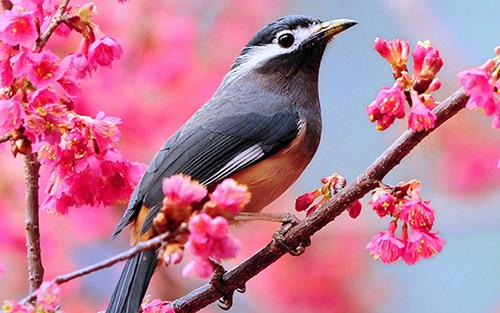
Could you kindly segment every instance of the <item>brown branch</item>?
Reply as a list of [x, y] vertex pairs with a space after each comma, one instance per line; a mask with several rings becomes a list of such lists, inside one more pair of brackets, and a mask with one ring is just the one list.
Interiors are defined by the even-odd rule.
[[42, 50], [51, 36], [55, 30], [64, 19], [64, 14], [70, 0], [62, 0], [58, 7], [47, 28], [40, 36], [37, 40], [32, 50], [38, 51]]
[[[161, 243], [173, 237], [169, 232], [166, 232], [146, 241], [140, 242], [133, 247], [119, 254], [96, 263], [63, 275], [58, 276], [52, 280], [58, 284], [63, 284], [75, 279], [112, 266], [117, 263], [127, 260], [144, 251], [150, 250], [159, 247]], [[34, 299], [34, 295], [31, 291], [30, 294], [19, 302], [24, 303]]]
[[3, 143], [12, 139], [12, 134], [10, 133], [6, 133], [8, 134], [5, 134], [1, 136], [0, 137], [0, 143]]
[[38, 185], [40, 164], [35, 153], [31, 153], [24, 156], [25, 175], [26, 195], [25, 226], [28, 267], [29, 293], [33, 292], [39, 287], [43, 280], [44, 270], [41, 258], [39, 224], [39, 204], [38, 195], [39, 183]]
[[[290, 229], [284, 236], [284, 243], [290, 247], [296, 247], [309, 241], [312, 235], [331, 222], [339, 215], [353, 202], [362, 197], [376, 187], [381, 180], [396, 166], [400, 163], [402, 159], [433, 130], [418, 132], [407, 130], [352, 183], [350, 184], [314, 213]], [[246, 282], [276, 261], [287, 252], [281, 247], [272, 241], [245, 261], [223, 275], [222, 282], [215, 287], [208, 283], [186, 295], [173, 301], [172, 305], [177, 313], [195, 312], [216, 301], [220, 298], [231, 293], [244, 286]], [[435, 110], [437, 118], [436, 123], [436, 128], [464, 108], [468, 98], [460, 89], [442, 102]]]
[[13, 3], [9, 0], [1, 0], [1, 3], [3, 10], [11, 10], [13, 6]]

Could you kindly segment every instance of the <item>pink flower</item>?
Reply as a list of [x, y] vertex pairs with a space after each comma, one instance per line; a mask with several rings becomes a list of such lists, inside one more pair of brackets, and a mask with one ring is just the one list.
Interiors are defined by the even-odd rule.
[[88, 64], [87, 57], [82, 53], [73, 53], [63, 58], [61, 62], [61, 67], [65, 69], [66, 71], [65, 75], [68, 75], [78, 80], [83, 79], [90, 74], [90, 69]]
[[434, 128], [436, 119], [434, 112], [427, 108], [416, 93], [412, 92], [411, 97], [413, 104], [410, 110], [408, 121], [409, 128], [417, 132], [424, 130], [428, 130]]
[[34, 313], [34, 309], [33, 308], [19, 303], [15, 301], [6, 300], [8, 301], [4, 301], [1, 307], [2, 311], [2, 313]]
[[155, 299], [148, 303], [143, 303], [141, 307], [142, 309], [142, 313], [175, 313], [175, 312], [171, 307], [169, 302], [167, 301], [163, 301], [159, 299]]
[[391, 263], [395, 262], [400, 259], [404, 250], [405, 245], [403, 241], [395, 236], [395, 230], [397, 226], [396, 222], [392, 221], [389, 226], [388, 230], [384, 232], [379, 232], [368, 244], [366, 248], [375, 259], [380, 259], [384, 263]]
[[57, 309], [60, 304], [61, 296], [61, 291], [59, 285], [54, 282], [43, 282], [39, 289], [35, 293], [36, 299], [36, 303], [40, 305], [48, 311]]
[[218, 184], [214, 191], [210, 194], [210, 201], [206, 206], [216, 208], [219, 210], [232, 215], [236, 215], [249, 203], [251, 196], [248, 190], [247, 186], [239, 184], [233, 179], [226, 179], [219, 184]]
[[61, 78], [63, 74], [63, 72], [59, 66], [60, 60], [58, 56], [48, 50], [44, 50], [39, 53], [31, 53], [29, 57], [31, 65], [27, 70], [26, 74], [28, 78], [34, 86], [38, 88], [45, 87]]
[[321, 189], [317, 189], [317, 190], [310, 192], [304, 194], [296, 198], [295, 205], [295, 210], [300, 212], [305, 210], [311, 206], [315, 199], [321, 195]]
[[13, 98], [5, 100], [0, 100], [0, 133], [4, 134], [12, 130], [19, 128], [22, 124], [22, 114], [23, 116], [22, 108], [22, 104], [17, 100], [17, 96], [14, 96]]
[[193, 180], [188, 176], [178, 174], [164, 179], [162, 187], [165, 198], [175, 206], [182, 207], [186, 207], [198, 202], [199, 202], [206, 196], [207, 192], [206, 188], [205, 188], [197, 182]]
[[213, 266], [211, 262], [207, 259], [203, 258], [198, 258], [194, 260], [189, 262], [184, 268], [182, 272], [182, 275], [186, 277], [198, 277], [204, 279], [206, 279], [210, 277], [213, 271]]
[[414, 64], [413, 67], [414, 73], [413, 73], [415, 82], [413, 88], [419, 94], [426, 92], [429, 88], [432, 82], [443, 65], [443, 61], [439, 54], [439, 50], [433, 48], [429, 40], [424, 42], [418, 42], [418, 43], [413, 53]]
[[377, 130], [384, 130], [390, 126], [394, 122], [395, 118], [403, 118], [405, 115], [405, 110], [406, 100], [400, 83], [396, 82], [393, 87], [383, 87], [381, 91], [377, 95], [376, 99], [365, 109], [371, 122], [377, 122]]
[[190, 233], [186, 246], [198, 259], [190, 263], [185, 269], [185, 273], [198, 273], [200, 277], [204, 278], [209, 269], [211, 274], [212, 266], [208, 261], [208, 257], [218, 260], [235, 257], [239, 249], [239, 242], [235, 239], [229, 236], [228, 231], [228, 223], [226, 219], [220, 216], [213, 218], [204, 213], [199, 213], [191, 217], [188, 228]]
[[462, 71], [458, 74], [459, 83], [470, 97], [466, 108], [473, 109], [479, 108], [483, 109], [486, 115], [490, 116], [497, 112], [499, 105], [500, 107], [499, 101], [494, 99], [494, 83], [492, 77], [492, 75], [488, 69], [484, 67], [473, 68]]
[[435, 213], [433, 208], [429, 206], [430, 201], [425, 201], [419, 198], [407, 201], [402, 205], [400, 216], [401, 220], [408, 222], [413, 227], [429, 229], [431, 228], [435, 220]]
[[373, 194], [369, 204], [372, 205], [374, 211], [381, 217], [388, 215], [393, 215], [396, 210], [396, 200], [394, 196], [387, 190], [383, 188], [377, 188]]
[[395, 77], [399, 77], [402, 71], [406, 70], [406, 66], [410, 49], [409, 42], [398, 39], [392, 40], [387, 40], [378, 37], [375, 39], [375, 43], [374, 47], [377, 52], [393, 66], [394, 72]]
[[439, 237], [437, 232], [425, 231], [418, 229], [412, 229], [412, 233], [407, 242], [406, 247], [402, 256], [403, 260], [408, 264], [414, 264], [421, 258], [430, 258], [435, 254], [442, 251], [443, 246], [445, 243], [443, 239]]
[[121, 133], [118, 127], [122, 122], [120, 118], [108, 116], [106, 116], [104, 112], [100, 111], [97, 114], [95, 119], [88, 117], [83, 117], [83, 120], [87, 123], [88, 127], [92, 130], [100, 149], [108, 148], [111, 144], [119, 141]]
[[12, 46], [20, 45], [26, 47], [31, 48], [38, 36], [33, 13], [32, 11], [24, 11], [14, 8], [15, 9], [3, 11], [0, 17], [0, 38], [3, 42]]
[[12, 52], [12, 47], [3, 43], [0, 43], [0, 80], [1, 86], [10, 86], [13, 82], [14, 78], [13, 71], [10, 61], [10, 57]]
[[89, 47], [88, 55], [88, 59], [90, 66], [94, 69], [96, 69], [98, 65], [101, 66], [107, 66], [111, 67], [112, 60], [120, 59], [122, 53], [122, 49], [120, 45], [113, 39], [109, 37], [104, 37], [92, 43]]

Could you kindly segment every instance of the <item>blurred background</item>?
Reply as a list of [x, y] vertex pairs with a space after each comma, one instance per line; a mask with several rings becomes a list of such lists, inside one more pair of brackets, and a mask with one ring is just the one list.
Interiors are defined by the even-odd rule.
[[[402, 122], [384, 133], [376, 132], [363, 110], [382, 86], [392, 84], [390, 68], [372, 49], [374, 37], [409, 39], [413, 48], [418, 40], [430, 39], [446, 62], [441, 74], [443, 85], [437, 97], [442, 99], [457, 88], [456, 73], [464, 68], [477, 65], [490, 56], [498, 43], [498, 1], [432, 0], [397, 1], [285, 0], [132, 0], [124, 4], [107, 0], [97, 0], [97, 23], [104, 33], [118, 40], [124, 49], [124, 57], [109, 70], [103, 69], [87, 81], [77, 107], [79, 111], [93, 116], [100, 110], [123, 119], [121, 149], [132, 160], [148, 163], [161, 144], [200, 106], [210, 98], [242, 47], [259, 28], [269, 21], [286, 14], [308, 14], [322, 19], [351, 18], [360, 22], [356, 27], [338, 36], [325, 54], [320, 76], [320, 93], [324, 122], [322, 143], [315, 158], [298, 183], [285, 195], [273, 204], [271, 210], [282, 212], [292, 210], [295, 196], [319, 187], [321, 177], [337, 172], [352, 180], [372, 162], [407, 126]], [[248, 283], [246, 294], [237, 294], [232, 312], [315, 312], [372, 313], [415, 312], [500, 313], [500, 195], [497, 191], [500, 183], [500, 171], [497, 167], [500, 151], [500, 134], [489, 128], [489, 120], [474, 112], [462, 112], [419, 146], [387, 179], [386, 184], [414, 178], [424, 181], [423, 197], [430, 199], [437, 212], [436, 228], [448, 243], [441, 254], [410, 267], [404, 264], [384, 265], [373, 260], [364, 248], [372, 236], [387, 226], [366, 206], [361, 217], [355, 220], [343, 215], [313, 238], [313, 243], [300, 258], [286, 256]], [[42, 216], [41, 225], [43, 256], [47, 279], [116, 254], [128, 246], [127, 234], [111, 242], [109, 237], [123, 210], [121, 205], [113, 208], [75, 208], [66, 216]], [[0, 261], [8, 270], [0, 276], [0, 299], [23, 298], [27, 287], [23, 224], [24, 185], [21, 158], [14, 159], [4, 147], [0, 159]], [[95, 312], [104, 308], [121, 271], [120, 265], [63, 285], [63, 310], [73, 313]], [[148, 293], [166, 300], [173, 299], [190, 291], [204, 282], [180, 277], [181, 266], [159, 270]], [[238, 259], [225, 265], [230, 268], [268, 242], [276, 225], [260, 223], [241, 226], [234, 231], [245, 245]], [[79, 41], [56, 38], [51, 44], [62, 53], [76, 47]], [[218, 308], [211, 306], [203, 312], [219, 312]]]

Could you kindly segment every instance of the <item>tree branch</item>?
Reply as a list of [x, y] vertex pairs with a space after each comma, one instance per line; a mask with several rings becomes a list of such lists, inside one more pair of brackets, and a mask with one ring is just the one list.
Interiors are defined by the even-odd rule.
[[41, 51], [55, 30], [64, 19], [63, 17], [70, 0], [62, 0], [47, 28], [41, 35], [37, 40], [32, 50]]
[[6, 133], [8, 134], [5, 134], [1, 136], [0, 137], [0, 143], [3, 143], [12, 139], [12, 137], [11, 133]]
[[[362, 197], [376, 187], [381, 180], [409, 154], [412, 149], [435, 129], [419, 132], [407, 130], [352, 183], [342, 190], [310, 216], [306, 218], [289, 230], [284, 237], [284, 244], [290, 247], [295, 247], [310, 240], [311, 236], [333, 220], [339, 215], [353, 202]], [[217, 288], [208, 283], [186, 295], [173, 301], [172, 305], [177, 313], [195, 312], [216, 301], [223, 296], [231, 293], [245, 285], [247, 281], [275, 262], [287, 252], [282, 247], [272, 241], [245, 261], [223, 275], [221, 284]], [[460, 89], [442, 102], [435, 110], [437, 118], [435, 128], [439, 127], [444, 122], [464, 108], [469, 97]]]
[[29, 292], [32, 293], [40, 286], [43, 280], [44, 270], [41, 258], [39, 224], [39, 205], [38, 194], [39, 184], [38, 184], [40, 164], [35, 153], [31, 153], [24, 156], [25, 175], [26, 195], [25, 226], [28, 267]]
[[[145, 251], [160, 247], [161, 243], [169, 239], [178, 234], [178, 233], [173, 234], [166, 232], [155, 237], [149, 240], [140, 242], [131, 248], [117, 255], [111, 257], [104, 260], [69, 273], [58, 276], [52, 280], [58, 284], [63, 284], [75, 279], [112, 266], [115, 264], [131, 258], [144, 251]], [[30, 301], [35, 298], [33, 292], [29, 292], [31, 293], [19, 302], [23, 303]]]

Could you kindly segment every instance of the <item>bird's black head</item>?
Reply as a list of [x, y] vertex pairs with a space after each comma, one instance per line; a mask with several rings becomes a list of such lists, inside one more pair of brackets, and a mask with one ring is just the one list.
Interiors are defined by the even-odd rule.
[[325, 22], [307, 16], [293, 15], [281, 18], [270, 23], [261, 29], [246, 45], [232, 67], [226, 79], [240, 77], [250, 72], [265, 74], [276, 74], [287, 78], [299, 72], [310, 71], [317, 73], [325, 48], [335, 35], [347, 29], [356, 24], [353, 20], [342, 19]]

